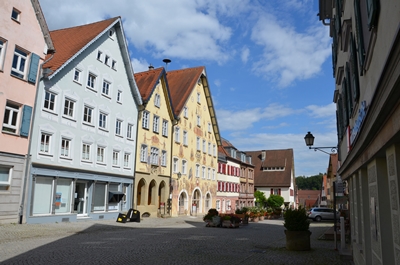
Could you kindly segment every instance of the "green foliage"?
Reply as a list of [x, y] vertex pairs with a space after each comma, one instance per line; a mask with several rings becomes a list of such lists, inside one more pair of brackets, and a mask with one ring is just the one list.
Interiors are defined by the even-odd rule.
[[207, 211], [209, 212], [204, 216], [203, 215], [203, 219], [204, 221], [208, 220], [212, 220], [213, 215], [214, 216], [218, 216], [218, 212], [215, 208], [211, 208]]
[[264, 193], [258, 190], [254, 192], [254, 196], [256, 200], [256, 204], [260, 207], [264, 207], [265, 204], [267, 200], [267, 198], [266, 198]]
[[297, 209], [287, 209], [284, 214], [284, 226], [287, 230], [292, 231], [305, 231], [309, 230], [310, 221], [308, 219], [305, 208], [300, 207]]
[[311, 177], [302, 176], [296, 177], [295, 181], [298, 189], [301, 190], [319, 190], [321, 189], [323, 173], [319, 173], [319, 175], [309, 176]]
[[268, 206], [274, 209], [276, 208], [280, 208], [283, 204], [284, 203], [284, 199], [283, 197], [279, 195], [271, 194], [267, 200], [266, 203], [267, 201]]

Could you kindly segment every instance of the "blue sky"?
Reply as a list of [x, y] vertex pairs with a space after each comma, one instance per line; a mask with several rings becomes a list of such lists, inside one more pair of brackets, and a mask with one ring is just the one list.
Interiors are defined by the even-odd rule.
[[326, 172], [329, 156], [321, 152], [314, 152], [305, 146], [304, 137], [309, 130], [315, 137], [315, 146], [337, 146], [335, 107], [333, 101], [334, 83], [331, 60], [331, 40], [329, 36], [329, 27], [324, 26], [318, 19], [318, 0], [312, 0], [257, 0], [100, 0], [71, 0], [65, 1], [39, 0], [50, 30], [86, 24], [121, 15], [130, 51], [134, 72], [146, 71], [151, 63], [155, 67], [166, 66], [162, 61], [166, 57], [173, 61], [167, 66], [169, 70], [205, 65], [221, 134], [241, 151], [285, 149], [293, 147], [295, 160], [295, 176], [308, 176]]

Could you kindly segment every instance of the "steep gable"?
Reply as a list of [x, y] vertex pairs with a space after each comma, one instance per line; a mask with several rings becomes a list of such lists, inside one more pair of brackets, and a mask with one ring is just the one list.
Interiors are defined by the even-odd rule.
[[283, 150], [274, 150], [252, 151], [245, 151], [246, 154], [252, 156], [252, 162], [255, 166], [254, 171], [254, 185], [257, 187], [291, 187], [292, 171], [294, 166], [293, 157], [293, 149], [285, 149]]

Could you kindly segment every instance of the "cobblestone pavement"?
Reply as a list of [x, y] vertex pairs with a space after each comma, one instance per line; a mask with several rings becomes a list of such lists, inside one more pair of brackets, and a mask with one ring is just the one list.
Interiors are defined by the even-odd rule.
[[285, 238], [283, 220], [268, 220], [252, 223], [235, 228], [224, 228], [206, 227], [201, 217], [178, 217], [174, 218], [145, 218], [139, 223], [119, 223], [110, 220], [67, 223], [41, 224], [10, 224], [0, 225], [0, 264], [146, 264], [227, 264], [231, 265], [240, 264], [307, 264], [311, 265], [336, 264], [352, 264], [351, 262], [341, 260], [339, 253], [335, 248], [333, 241], [327, 241], [318, 239], [333, 223], [311, 223], [311, 251], [289, 251], [285, 249]]

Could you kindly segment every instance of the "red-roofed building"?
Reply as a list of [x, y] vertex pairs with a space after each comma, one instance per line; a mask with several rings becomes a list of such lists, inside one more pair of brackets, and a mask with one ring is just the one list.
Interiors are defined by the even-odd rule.
[[320, 206], [321, 198], [321, 191], [319, 190], [297, 190], [298, 207], [299, 206], [309, 209], [313, 207], [318, 207]]
[[293, 149], [284, 149], [282, 150], [272, 150], [250, 151], [246, 151], [244, 152], [252, 157], [251, 161], [254, 166], [254, 183], [255, 189], [264, 192], [266, 199], [272, 194], [282, 195], [286, 207], [296, 207], [295, 190], [295, 173]]

